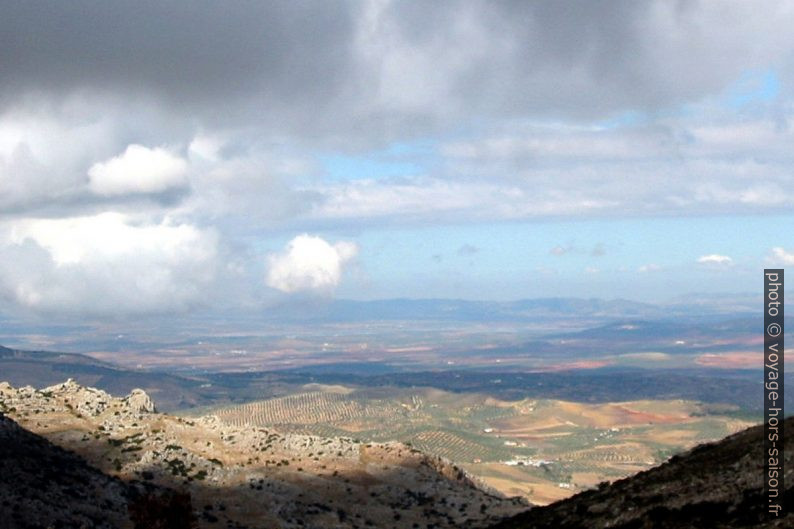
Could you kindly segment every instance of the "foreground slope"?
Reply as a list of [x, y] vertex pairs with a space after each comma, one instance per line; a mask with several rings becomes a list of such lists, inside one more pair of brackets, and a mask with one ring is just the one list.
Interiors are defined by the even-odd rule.
[[86, 463], [82, 458], [51, 443], [45, 439], [22, 428], [14, 421], [0, 413], [0, 525], [5, 529], [29, 529], [47, 527], [86, 529], [119, 529], [123, 528], [148, 529], [171, 529], [190, 528], [193, 518], [188, 497], [149, 483], [136, 482], [130, 483], [107, 475]]
[[[560, 529], [631, 529], [738, 528], [742, 527], [765, 528], [794, 528], [794, 512], [779, 520], [768, 519], [762, 479], [765, 461], [763, 450], [763, 426], [756, 426], [714, 443], [699, 446], [681, 456], [675, 456], [663, 465], [591, 491], [587, 491], [545, 507], [537, 507], [493, 526], [493, 529], [543, 529], [552, 527]], [[783, 500], [789, 508], [794, 507], [794, 417], [785, 422], [786, 469], [785, 480], [787, 487]]]
[[23, 429], [10, 419], [0, 415], [0, 513], [5, 527], [28, 527], [41, 526], [109, 528], [131, 526], [127, 515], [130, 492], [125, 483], [104, 474], [88, 465], [80, 458]]
[[400, 443], [364, 443], [348, 438], [331, 438], [283, 433], [269, 429], [228, 426], [212, 416], [191, 420], [157, 413], [151, 400], [140, 390], [120, 400], [102, 391], [68, 382], [40, 390], [0, 383], [0, 409], [26, 428], [79, 455], [96, 468], [126, 482], [138, 480], [190, 494], [200, 527], [317, 528], [405, 528], [484, 527], [526, 508], [526, 503], [516, 499], [507, 499], [482, 486], [466, 472], [440, 458], [429, 456]]
[[[527, 507], [490, 493], [459, 468], [398, 443], [364, 444], [351, 439], [285, 434], [273, 430], [229, 427], [211, 416], [190, 421], [157, 413], [149, 397], [139, 390], [122, 399], [69, 382], [41, 390], [0, 385], [0, 519], [9, 528], [55, 527], [176, 529], [180, 527], [230, 527], [396, 528], [491, 527], [495, 529], [589, 528], [644, 529], [658, 528], [733, 527], [781, 528], [794, 526], [794, 516], [768, 522], [762, 488], [763, 452], [761, 427], [754, 427], [712, 444], [702, 445], [656, 468], [551, 505], [519, 513]], [[792, 505], [794, 485], [794, 418], [786, 422], [787, 466], [785, 504]], [[27, 432], [4, 414], [49, 439]], [[56, 444], [74, 451], [82, 457], [63, 451]]]

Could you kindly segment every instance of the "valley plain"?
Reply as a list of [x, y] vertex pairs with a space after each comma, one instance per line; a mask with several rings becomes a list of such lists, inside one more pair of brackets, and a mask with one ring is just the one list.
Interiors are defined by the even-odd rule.
[[523, 496], [534, 504], [546, 504], [606, 481], [622, 478], [663, 462], [670, 456], [700, 443], [719, 439], [750, 426], [753, 422], [737, 417], [738, 406], [733, 405], [717, 406], [682, 400], [650, 400], [593, 404], [545, 399], [502, 400], [478, 393], [459, 394], [428, 388], [371, 388], [355, 389], [338, 385], [311, 384], [291, 395], [214, 410], [213, 414], [226, 423], [243, 428], [269, 427], [279, 431], [333, 437], [352, 437], [369, 442], [400, 441], [429, 454], [441, 456], [464, 468], [506, 496]]
[[[409, 492], [442, 479], [445, 498], [467, 497], [432, 514], [428, 527], [451, 526], [463, 522], [486, 525], [532, 504], [545, 505], [649, 469], [698, 444], [718, 440], [758, 422], [762, 400], [757, 319], [746, 310], [705, 312], [688, 304], [663, 307], [644, 304], [567, 299], [494, 304], [449, 301], [335, 302], [333, 314], [297, 313], [295, 319], [206, 322], [193, 319], [171, 328], [145, 321], [126, 325], [127, 335], [110, 325], [101, 329], [66, 326], [58, 330], [4, 326], [0, 334], [11, 342], [55, 345], [65, 353], [0, 346], [1, 377], [37, 403], [8, 413], [25, 427], [59, 445], [83, 453], [103, 471], [127, 480], [155, 476], [158, 486], [187, 486], [197, 502], [212, 506], [207, 486], [217, 479], [229, 491], [253, 502], [261, 487], [270, 487], [269, 506], [296, 500], [300, 488], [326, 487], [313, 504], [301, 504], [310, 518], [279, 511], [272, 518], [228, 512], [229, 520], [267, 519], [287, 528], [328, 512], [318, 506], [322, 497], [342, 503], [351, 495], [361, 504], [377, 509], [397, 527], [428, 514]], [[146, 415], [123, 421], [114, 435], [103, 408], [95, 417], [67, 408], [51, 415], [42, 399], [69, 378], [75, 379], [65, 391], [83, 394], [87, 386], [119, 397], [141, 387], [166, 415]], [[296, 444], [296, 439], [346, 447], [340, 456]], [[366, 518], [337, 519], [336, 524], [367, 527]], [[411, 468], [410, 486], [401, 490], [402, 468]], [[265, 447], [274, 453], [268, 458], [258, 452]], [[205, 522], [220, 515], [208, 511]]]

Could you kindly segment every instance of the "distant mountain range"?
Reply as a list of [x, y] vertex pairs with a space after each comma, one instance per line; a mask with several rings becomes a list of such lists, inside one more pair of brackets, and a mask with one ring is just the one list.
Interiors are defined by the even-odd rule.
[[606, 300], [595, 298], [542, 298], [500, 302], [494, 301], [443, 299], [389, 299], [366, 301], [344, 300], [305, 300], [301, 303], [292, 302], [275, 307], [262, 317], [269, 320], [319, 320], [332, 322], [386, 320], [444, 320], [467, 321], [536, 321], [540, 319], [563, 317], [617, 319], [623, 318], [650, 319], [681, 317], [701, 317], [731, 314], [744, 315], [757, 313], [762, 300], [746, 295], [722, 296], [698, 296], [694, 295], [663, 304], [646, 303], [621, 299]]

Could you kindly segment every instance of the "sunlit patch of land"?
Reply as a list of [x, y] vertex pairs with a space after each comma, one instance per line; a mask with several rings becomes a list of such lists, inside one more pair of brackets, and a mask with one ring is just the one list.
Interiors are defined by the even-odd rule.
[[707, 367], [731, 369], [748, 369], [757, 368], [763, 365], [763, 354], [761, 350], [756, 351], [731, 352], [723, 353], [708, 353], [700, 355], [695, 359], [695, 363], [702, 366]]
[[265, 426], [287, 432], [332, 436], [349, 436], [368, 441], [400, 440], [426, 452], [444, 457], [462, 466], [505, 495], [523, 495], [533, 503], [545, 504], [568, 496], [601, 482], [621, 478], [656, 465], [674, 454], [700, 443], [719, 439], [753, 424], [730, 415], [736, 408], [729, 406], [715, 407], [684, 400], [646, 400], [592, 404], [544, 399], [502, 400], [476, 393], [461, 394], [426, 388], [349, 388], [344, 392], [338, 387], [328, 390], [315, 384], [287, 396], [213, 410], [222, 420], [236, 426]]

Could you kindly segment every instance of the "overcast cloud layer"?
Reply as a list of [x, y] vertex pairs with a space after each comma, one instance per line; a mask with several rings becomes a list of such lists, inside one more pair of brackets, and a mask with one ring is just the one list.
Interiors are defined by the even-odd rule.
[[[187, 310], [209, 304], [231, 292], [245, 292], [247, 304], [306, 289], [327, 296], [344, 280], [345, 268], [364, 250], [351, 238], [319, 237], [311, 233], [385, 227], [533, 220], [742, 214], [753, 215], [790, 211], [794, 204], [794, 97], [794, 2], [693, 2], [632, 1], [621, 2], [191, 2], [0, 2], [0, 294], [16, 308], [49, 313], [125, 314]], [[703, 263], [726, 264], [732, 258], [704, 249]], [[785, 262], [793, 248], [776, 247], [769, 255]]]

